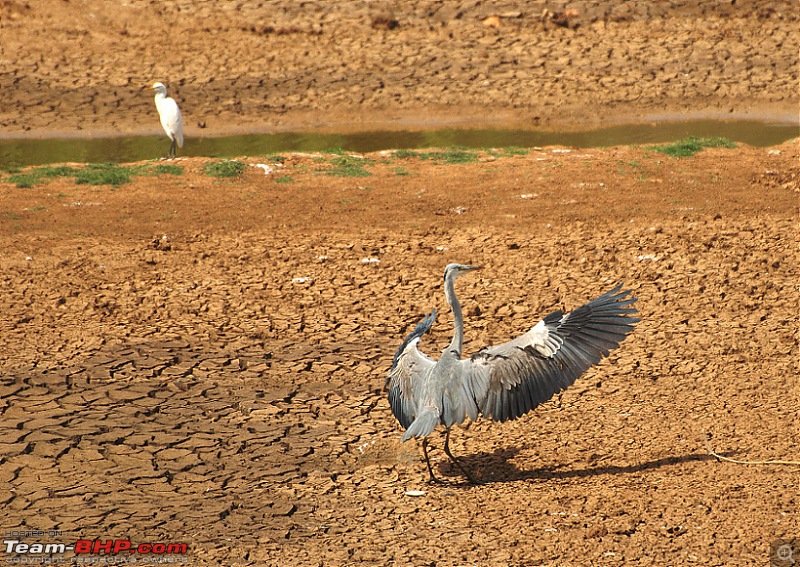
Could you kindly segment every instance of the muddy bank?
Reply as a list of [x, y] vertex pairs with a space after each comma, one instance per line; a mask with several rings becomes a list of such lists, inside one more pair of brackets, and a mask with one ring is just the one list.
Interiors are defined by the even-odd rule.
[[56, 0], [28, 3], [11, 0], [0, 5], [0, 27], [4, 40], [0, 50], [0, 132], [4, 135], [151, 133], [160, 130], [150, 95], [139, 89], [155, 80], [164, 81], [183, 109], [188, 136], [288, 130], [338, 130], [423, 127], [448, 125], [583, 128], [613, 120], [635, 120], [652, 114], [701, 112], [738, 117], [759, 114], [796, 117], [798, 101], [798, 12], [792, 2], [777, 0], [696, 7], [692, 2], [655, 3], [529, 2], [436, 2], [378, 3], [272, 2], [221, 6], [215, 3], [170, 1], [153, 4], [138, 0], [119, 6], [112, 2], [94, 3], [89, 11], [80, 3]]

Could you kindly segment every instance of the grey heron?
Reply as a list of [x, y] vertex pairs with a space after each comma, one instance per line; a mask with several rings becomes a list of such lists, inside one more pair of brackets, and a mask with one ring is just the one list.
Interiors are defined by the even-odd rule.
[[437, 362], [418, 350], [419, 339], [433, 326], [436, 315], [435, 309], [418, 324], [397, 350], [386, 383], [391, 410], [405, 431], [402, 441], [421, 436], [423, 453], [432, 482], [440, 482], [433, 473], [427, 449], [427, 437], [440, 423], [447, 429], [443, 450], [471, 482], [478, 483], [448, 448], [451, 427], [467, 419], [476, 420], [479, 414], [500, 422], [519, 418], [574, 383], [577, 378], [621, 343], [640, 319], [630, 316], [638, 311], [632, 305], [637, 298], [626, 298], [631, 290], [622, 291], [622, 284], [571, 312], [554, 311], [521, 336], [500, 345], [481, 349], [468, 359], [462, 359], [463, 321], [461, 306], [454, 290], [454, 282], [460, 276], [481, 267], [472, 265], [448, 264], [444, 273], [444, 288], [446, 299], [453, 313], [455, 330], [451, 341]]
[[183, 124], [181, 112], [176, 102], [173, 98], [166, 96], [167, 90], [161, 82], [157, 82], [146, 89], [155, 91], [155, 102], [162, 127], [171, 141], [168, 157], [170, 158], [175, 157], [177, 153], [176, 146], [182, 148], [184, 143]]

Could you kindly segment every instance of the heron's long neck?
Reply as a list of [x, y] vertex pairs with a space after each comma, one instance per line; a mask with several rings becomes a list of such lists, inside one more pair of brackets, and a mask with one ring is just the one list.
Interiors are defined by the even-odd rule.
[[448, 350], [456, 352], [459, 358], [461, 356], [463, 339], [463, 317], [460, 304], [454, 290], [454, 278], [445, 281], [445, 294], [454, 316], [454, 335]]

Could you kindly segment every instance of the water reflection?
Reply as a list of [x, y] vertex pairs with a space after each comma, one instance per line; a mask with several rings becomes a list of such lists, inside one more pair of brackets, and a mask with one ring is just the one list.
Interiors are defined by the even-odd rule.
[[[741, 121], [695, 120], [682, 122], [664, 122], [617, 126], [582, 132], [555, 132], [520, 130], [493, 130], [447, 129], [427, 131], [382, 131], [347, 134], [287, 133], [257, 134], [212, 138], [189, 137], [180, 155], [187, 156], [228, 157], [267, 155], [291, 151], [313, 152], [338, 148], [358, 152], [368, 152], [389, 149], [407, 149], [461, 146], [471, 148], [527, 147], [557, 145], [581, 148], [672, 142], [688, 136], [729, 138], [735, 141], [762, 147], [775, 145], [800, 135], [799, 124]], [[92, 163], [115, 162], [129, 162], [152, 159], [166, 154], [170, 142], [164, 136], [99, 138], [0, 140], [0, 168], [67, 162]]]

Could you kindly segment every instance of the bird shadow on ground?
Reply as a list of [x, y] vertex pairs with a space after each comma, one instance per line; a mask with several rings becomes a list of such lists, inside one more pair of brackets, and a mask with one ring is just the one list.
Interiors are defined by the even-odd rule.
[[[611, 475], [633, 474], [689, 462], [718, 460], [708, 453], [695, 453], [667, 457], [625, 465], [602, 464], [574, 469], [568, 465], [544, 466], [527, 470], [520, 469], [512, 461], [521, 450], [517, 448], [509, 448], [458, 457], [462, 465], [475, 477], [485, 484], [508, 482], [523, 480], [563, 480]], [[453, 479], [464, 476], [452, 462], [441, 462], [438, 467], [443, 476]]]

